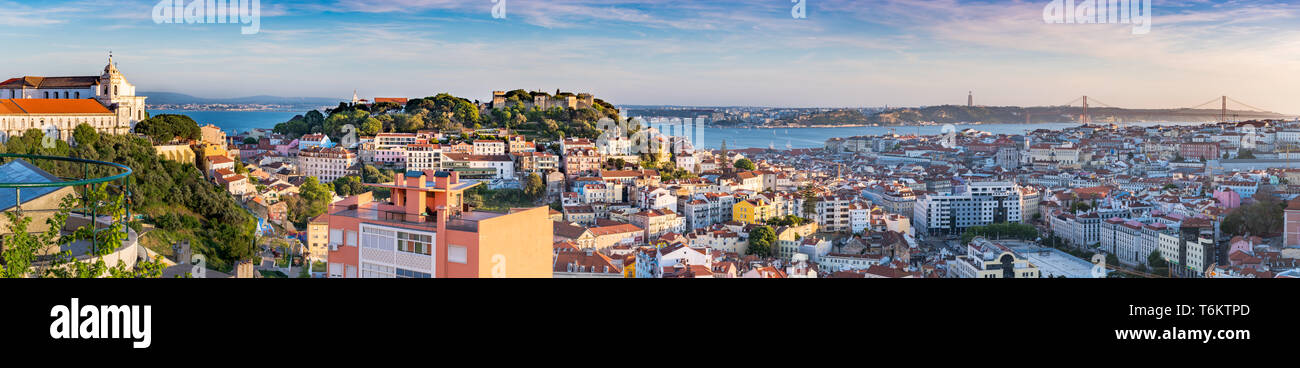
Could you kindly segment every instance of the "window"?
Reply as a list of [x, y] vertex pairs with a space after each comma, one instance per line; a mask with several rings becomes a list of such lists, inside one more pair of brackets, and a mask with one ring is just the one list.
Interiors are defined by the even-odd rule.
[[377, 265], [366, 263], [362, 265], [362, 278], [395, 278], [394, 267]]
[[448, 261], [454, 263], [468, 264], [467, 255], [467, 248], [462, 246], [448, 245]]
[[396, 271], [397, 278], [431, 278], [431, 274], [422, 272], [408, 270], [397, 268]]
[[424, 235], [399, 232], [397, 235], [397, 249], [404, 252], [428, 255], [431, 255], [432, 239], [432, 235]]
[[341, 244], [343, 241], [343, 230], [339, 229], [331, 229], [329, 233], [329, 244]]

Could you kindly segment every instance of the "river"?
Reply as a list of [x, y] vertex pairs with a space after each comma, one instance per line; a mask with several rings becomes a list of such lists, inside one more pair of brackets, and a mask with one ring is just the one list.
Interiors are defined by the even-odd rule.
[[[911, 134], [934, 135], [941, 133], [942, 126], [936, 125], [919, 126], [871, 127], [803, 128], [754, 129], [734, 128], [703, 128], [702, 137], [695, 137], [697, 147], [717, 149], [725, 139], [728, 148], [766, 148], [770, 145], [779, 149], [790, 148], [821, 148], [828, 138], [887, 134], [893, 131], [899, 134]], [[201, 125], [213, 124], [230, 133], [237, 133], [259, 128], [269, 129], [278, 124], [289, 120], [302, 112], [272, 111], [198, 111], [176, 110], [151, 110], [150, 114], [187, 114]], [[1077, 126], [1077, 123], [1041, 123], [1037, 124], [955, 124], [958, 131], [970, 128], [997, 134], [1023, 134], [1026, 130], [1047, 129], [1057, 130]], [[1127, 125], [1140, 126], [1200, 124], [1202, 123], [1144, 123], [1127, 123]]]

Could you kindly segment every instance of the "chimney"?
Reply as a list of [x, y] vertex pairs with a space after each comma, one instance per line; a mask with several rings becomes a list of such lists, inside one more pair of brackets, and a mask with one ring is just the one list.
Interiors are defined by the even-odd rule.
[[[435, 177], [435, 187], [439, 189], [446, 189], [450, 188], [451, 184], [455, 184], [451, 181], [455, 179], [451, 176], [456, 174], [453, 172], [440, 172]], [[447, 176], [443, 176], [444, 173], [448, 174]]]
[[412, 184], [408, 186], [413, 186], [417, 188], [425, 188], [427, 180], [428, 175], [424, 175], [422, 174], [414, 179]]
[[[446, 230], [446, 224], [448, 220], [447, 210], [446, 206], [438, 206], [436, 210], [437, 224], [437, 231], [435, 235], [436, 249], [437, 254], [443, 255], [434, 260], [440, 266], [435, 268], [442, 274], [435, 277], [445, 277], [446, 268], [444, 262], [447, 259], [445, 255], [448, 249], [448, 234]], [[444, 260], [439, 262], [439, 259]]]

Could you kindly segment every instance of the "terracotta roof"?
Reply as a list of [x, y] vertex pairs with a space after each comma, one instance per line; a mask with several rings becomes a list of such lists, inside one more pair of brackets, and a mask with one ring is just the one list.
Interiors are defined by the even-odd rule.
[[577, 239], [587, 232], [588, 229], [563, 222], [554, 222], [553, 227], [553, 231], [556, 236], [571, 239]]
[[44, 77], [26, 76], [21, 78], [12, 78], [0, 84], [0, 89], [39, 88], [86, 88], [100, 84], [100, 77], [96, 76], [51, 77]]
[[555, 272], [574, 272], [597, 273], [604, 273], [617, 274], [622, 272], [621, 268], [614, 264], [611, 258], [598, 252], [589, 253], [581, 251], [576, 252], [562, 252], [556, 255], [553, 270]]
[[604, 226], [592, 228], [589, 229], [594, 235], [599, 236], [614, 234], [638, 232], [642, 231], [642, 229], [632, 224], [619, 224], [621, 225]]
[[98, 114], [113, 115], [110, 111], [97, 101], [89, 99], [9, 99], [0, 101], [0, 114]]
[[405, 98], [389, 98], [375, 97], [373, 103], [381, 103], [388, 102], [395, 103], [401, 105], [406, 105], [409, 99]]

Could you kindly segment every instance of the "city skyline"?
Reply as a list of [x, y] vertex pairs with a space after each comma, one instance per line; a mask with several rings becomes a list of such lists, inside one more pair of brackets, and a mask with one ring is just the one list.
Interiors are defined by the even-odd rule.
[[807, 19], [793, 19], [790, 1], [718, 1], [679, 3], [664, 1], [590, 1], [508, 2], [505, 19], [493, 19], [491, 1], [416, 0], [307, 2], [262, 0], [260, 33], [244, 36], [235, 24], [155, 24], [151, 17], [156, 1], [54, 1], [32, 4], [0, 0], [0, 35], [11, 40], [13, 53], [0, 69], [5, 76], [87, 74], [112, 50], [121, 67], [150, 91], [166, 91], [213, 98], [253, 96], [350, 97], [354, 89], [364, 96], [424, 96], [444, 92], [473, 99], [486, 99], [492, 89], [580, 90], [619, 105], [743, 106], [803, 107], [960, 105], [973, 90], [976, 105], [1060, 105], [1086, 94], [1123, 108], [1186, 108], [1223, 94], [1263, 109], [1290, 114], [1300, 111], [1300, 30], [1286, 27], [1300, 12], [1300, 6], [1277, 1], [1220, 1], [1156, 2], [1151, 32], [1137, 35], [1130, 24], [1047, 24], [1042, 11], [1051, 1], [876, 1], [806, 0]]

